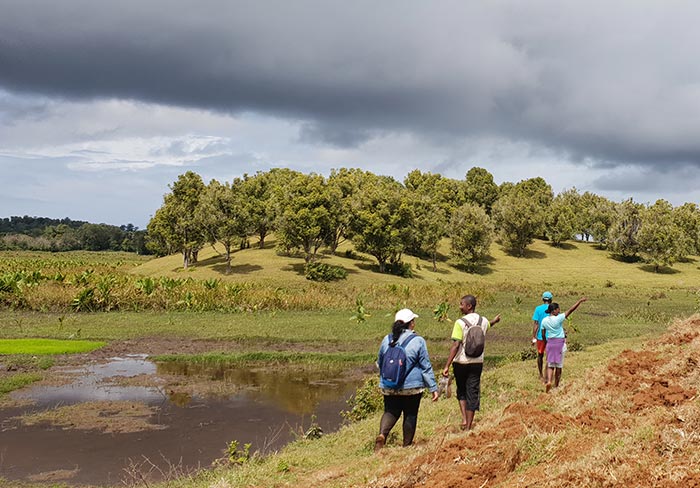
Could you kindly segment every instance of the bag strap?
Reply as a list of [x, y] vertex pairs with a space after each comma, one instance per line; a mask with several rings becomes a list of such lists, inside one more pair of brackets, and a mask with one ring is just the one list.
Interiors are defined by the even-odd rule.
[[[406, 347], [410, 342], [412, 340], [417, 337], [418, 337], [418, 334], [412, 333], [404, 341], [401, 345], [405, 350]], [[417, 362], [413, 361], [411, 365], [406, 368], [406, 372], [405, 376], [407, 377]], [[407, 354], [407, 358], [408, 360], [408, 356]]]
[[483, 328], [483, 323], [484, 317], [480, 315], [477, 324], [472, 324], [466, 319], [466, 315], [460, 319], [464, 324], [467, 330], [477, 325]]
[[407, 337], [401, 345], [401, 346], [405, 348], [411, 340], [419, 336], [417, 335], [419, 334], [412, 333]]

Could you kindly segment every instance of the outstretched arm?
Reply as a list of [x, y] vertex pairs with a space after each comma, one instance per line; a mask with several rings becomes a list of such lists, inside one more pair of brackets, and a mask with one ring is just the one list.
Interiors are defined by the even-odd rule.
[[501, 316], [502, 315], [498, 314], [490, 321], [490, 325], [492, 326], [499, 322], [500, 322], [501, 318]]
[[582, 297], [565, 313], [565, 317], [568, 318], [570, 314], [574, 312], [578, 307], [580, 304], [588, 300], [587, 299], [586, 297]]

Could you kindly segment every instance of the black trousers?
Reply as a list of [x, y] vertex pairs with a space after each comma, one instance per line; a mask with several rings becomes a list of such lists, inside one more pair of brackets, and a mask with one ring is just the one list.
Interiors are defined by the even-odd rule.
[[386, 437], [394, 426], [403, 413], [403, 445], [407, 446], [412, 444], [416, 429], [417, 423], [417, 418], [422, 394], [414, 395], [384, 395], [384, 413], [381, 420], [380, 427], [380, 433]]
[[467, 410], [476, 411], [480, 409], [480, 380], [483, 368], [483, 363], [478, 363], [462, 364], [453, 362], [453, 369], [457, 391], [457, 396], [458, 400], [466, 400]]

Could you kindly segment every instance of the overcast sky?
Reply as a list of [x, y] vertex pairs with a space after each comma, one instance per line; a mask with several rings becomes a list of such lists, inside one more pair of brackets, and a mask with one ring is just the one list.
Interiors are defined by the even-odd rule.
[[700, 3], [689, 1], [451, 1], [371, 0], [188, 1], [0, 0], [0, 216], [33, 215], [145, 227], [178, 175], [192, 169], [208, 180], [230, 181], [236, 176], [280, 166], [327, 175], [333, 167], [358, 167], [402, 180], [412, 168], [461, 179], [472, 165], [487, 168], [498, 183], [543, 176], [556, 192], [576, 186], [618, 201], [630, 197], [646, 204], [662, 197], [675, 205], [700, 200]]

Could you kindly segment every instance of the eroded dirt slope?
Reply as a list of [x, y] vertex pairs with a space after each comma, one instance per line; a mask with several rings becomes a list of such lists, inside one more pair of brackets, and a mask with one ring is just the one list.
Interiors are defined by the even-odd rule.
[[554, 393], [507, 406], [502, 415], [487, 419], [468, 435], [441, 444], [436, 451], [422, 456], [407, 465], [396, 466], [369, 486], [395, 488], [427, 486], [434, 488], [465, 487], [685, 487], [700, 487], [700, 403], [697, 392], [700, 382], [700, 315], [674, 324], [664, 335], [648, 343], [639, 351], [625, 351], [585, 378], [570, 383]]

